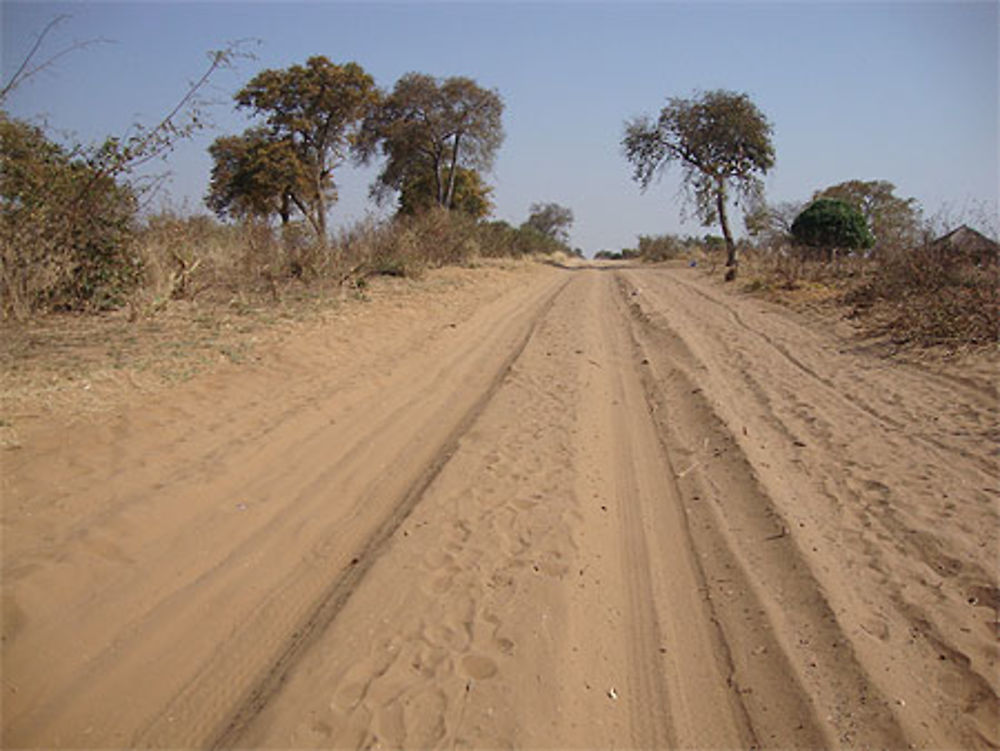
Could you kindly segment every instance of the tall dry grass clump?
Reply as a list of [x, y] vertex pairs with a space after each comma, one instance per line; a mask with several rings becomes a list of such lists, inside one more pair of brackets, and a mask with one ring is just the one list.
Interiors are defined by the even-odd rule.
[[836, 253], [830, 258], [824, 253], [819, 254], [790, 242], [779, 241], [762, 247], [744, 246], [741, 255], [741, 268], [745, 281], [743, 288], [749, 291], [762, 291], [794, 292], [808, 288], [814, 292], [824, 289], [831, 295], [838, 293], [843, 294], [870, 265], [866, 258], [853, 254]]
[[257, 223], [248, 222], [237, 225], [224, 225], [207, 216], [182, 217], [169, 211], [148, 218], [135, 237], [135, 250], [142, 263], [142, 281], [129, 300], [132, 315], [150, 315], [165, 307], [170, 300], [194, 300], [203, 298], [207, 295], [273, 293], [276, 282], [290, 276], [289, 252], [276, 238], [273, 228]]

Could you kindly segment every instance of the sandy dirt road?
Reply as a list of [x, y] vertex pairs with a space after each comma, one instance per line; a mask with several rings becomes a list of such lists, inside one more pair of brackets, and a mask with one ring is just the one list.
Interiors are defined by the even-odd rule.
[[378, 310], [348, 329], [322, 330], [286, 344], [268, 363], [200, 377], [169, 394], [70, 430], [54, 419], [35, 427], [22, 448], [3, 455], [3, 580], [2, 707], [3, 747], [712, 748], [987, 748], [999, 745], [997, 403], [990, 371], [957, 374], [890, 363], [859, 350], [824, 325], [731, 292], [684, 268], [537, 268], [454, 292], [450, 304]]

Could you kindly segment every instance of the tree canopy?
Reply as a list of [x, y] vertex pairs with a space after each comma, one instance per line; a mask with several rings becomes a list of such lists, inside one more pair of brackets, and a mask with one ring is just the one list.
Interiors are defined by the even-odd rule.
[[735, 188], [736, 196], [748, 199], [758, 197], [762, 191], [760, 176], [774, 165], [775, 157], [771, 140], [772, 126], [747, 95], [724, 90], [715, 90], [697, 94], [689, 99], [671, 97], [656, 120], [644, 115], [627, 122], [622, 144], [626, 157], [633, 167], [633, 179], [645, 190], [671, 163], [679, 162], [682, 168], [684, 186], [695, 205], [696, 214], [706, 227], [719, 221], [727, 246], [727, 264], [730, 268], [729, 279], [735, 274], [736, 261], [735, 244], [728, 224], [727, 211], [730, 186]]
[[286, 222], [292, 205], [299, 209], [313, 227], [321, 244], [326, 242], [326, 218], [328, 207], [336, 198], [333, 172], [357, 146], [360, 126], [379, 103], [379, 94], [372, 78], [357, 63], [335, 64], [323, 56], [313, 56], [303, 65], [294, 65], [286, 69], [266, 70], [256, 75], [235, 97], [238, 108], [247, 110], [263, 120], [263, 125], [248, 130], [243, 135], [218, 139], [210, 150], [215, 161], [212, 184], [207, 199], [208, 205], [221, 215], [231, 212], [280, 213]]
[[845, 202], [835, 199], [821, 198], [809, 205], [794, 221], [791, 228], [792, 234], [798, 242], [808, 246], [827, 249], [831, 255], [835, 248], [852, 249], [860, 249], [872, 247], [874, 241], [863, 216], [856, 208]]
[[529, 217], [524, 224], [561, 243], [568, 243], [569, 237], [569, 228], [573, 225], [574, 218], [572, 210], [555, 203], [533, 203], [529, 208]]
[[[456, 171], [452, 201], [452, 208], [476, 219], [481, 219], [489, 215], [493, 208], [490, 198], [493, 189], [487, 185], [476, 170], [460, 167]], [[429, 170], [414, 176], [403, 184], [399, 197], [399, 213], [406, 215], [414, 215], [437, 206], [437, 188], [434, 176]]]
[[894, 195], [895, 187], [891, 182], [882, 180], [867, 181], [857, 180], [849, 180], [826, 188], [816, 192], [813, 199], [826, 198], [841, 200], [857, 209], [864, 218], [876, 244], [880, 246], [892, 244], [907, 244], [915, 242], [919, 236], [920, 210], [915, 198], [904, 199]]
[[367, 163], [381, 153], [386, 159], [372, 192], [377, 196], [384, 196], [387, 192], [404, 190], [407, 185], [428, 177], [433, 183], [433, 196], [437, 205], [447, 208], [455, 207], [463, 168], [482, 172], [491, 169], [496, 152], [503, 140], [502, 122], [503, 102], [497, 91], [484, 89], [467, 77], [439, 79], [421, 73], [408, 73], [397, 81], [393, 90], [366, 120], [361, 141], [361, 161]]
[[[285, 225], [289, 222], [293, 202], [297, 196], [308, 195], [308, 184], [293, 145], [288, 139], [274, 140], [265, 129], [248, 129], [242, 136], [219, 137], [208, 149], [213, 161], [209, 190], [205, 200], [208, 207], [220, 217], [267, 217], [278, 214]], [[298, 207], [304, 215], [308, 210], [303, 204]]]

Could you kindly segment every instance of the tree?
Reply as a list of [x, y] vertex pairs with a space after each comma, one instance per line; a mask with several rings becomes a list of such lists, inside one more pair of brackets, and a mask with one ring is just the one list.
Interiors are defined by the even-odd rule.
[[437, 205], [449, 209], [455, 206], [459, 180], [463, 169], [488, 170], [503, 139], [502, 121], [503, 101], [496, 91], [483, 89], [470, 78], [456, 77], [440, 80], [420, 73], [408, 73], [398, 80], [391, 93], [365, 123], [361, 145], [361, 161], [366, 164], [380, 152], [387, 159], [372, 191], [378, 197], [392, 191], [402, 191], [407, 184], [428, 177], [433, 181], [433, 196]]
[[689, 99], [671, 97], [655, 122], [646, 115], [627, 122], [622, 143], [626, 157], [633, 166], [633, 177], [643, 190], [674, 161], [682, 165], [684, 186], [694, 201], [696, 214], [705, 226], [720, 223], [727, 249], [727, 279], [735, 278], [736, 250], [726, 213], [730, 187], [734, 187], [737, 196], [749, 200], [759, 196], [763, 190], [759, 177], [774, 165], [774, 150], [771, 141], [772, 126], [747, 95], [721, 90], [700, 93]]
[[356, 146], [361, 124], [379, 103], [379, 94], [371, 76], [355, 63], [335, 64], [323, 56], [309, 57], [304, 66], [295, 65], [283, 70], [266, 70], [256, 75], [235, 97], [238, 107], [264, 119], [265, 127], [248, 131], [244, 134], [245, 144], [215, 142], [216, 153], [224, 160], [242, 153], [243, 161], [236, 160], [232, 166], [247, 168], [232, 171], [233, 178], [251, 178], [242, 187], [253, 190], [252, 195], [245, 195], [237, 184], [226, 184], [223, 179], [231, 174], [227, 166], [216, 160], [218, 178], [210, 193], [221, 197], [231, 192], [245, 206], [264, 207], [270, 201], [288, 210], [290, 201], [300, 210], [312, 226], [321, 245], [327, 242], [326, 223], [328, 206], [336, 200], [333, 172]]
[[814, 200], [822, 198], [836, 199], [851, 205], [861, 213], [878, 246], [884, 246], [892, 244], [911, 244], [917, 242], [919, 236], [920, 210], [915, 198], [902, 199], [894, 195], [895, 186], [890, 182], [881, 180], [875, 181], [850, 180], [824, 189], [815, 193]]
[[243, 135], [220, 137], [208, 148], [213, 161], [209, 190], [205, 200], [207, 206], [221, 218], [232, 217], [243, 218], [252, 217], [267, 218], [276, 214], [280, 216], [283, 225], [289, 224], [293, 203], [305, 216], [309, 210], [298, 197], [308, 194], [308, 181], [293, 145], [289, 139], [273, 140], [265, 129], [249, 129]]
[[801, 202], [787, 201], [771, 205], [761, 201], [756, 203], [744, 216], [744, 224], [749, 235], [766, 245], [779, 245], [791, 239], [791, 227], [796, 217], [800, 214], [804, 207]]
[[869, 248], [874, 244], [874, 240], [861, 213], [848, 203], [835, 199], [821, 198], [809, 205], [795, 220], [791, 229], [793, 235], [798, 242], [811, 247], [826, 249], [831, 259], [836, 248], [851, 249]]
[[[459, 167], [456, 172], [452, 202], [454, 210], [464, 213], [476, 219], [481, 219], [489, 215], [493, 208], [490, 198], [493, 189], [484, 183], [477, 170]], [[438, 206], [437, 201], [436, 182], [433, 173], [428, 170], [413, 177], [405, 182], [399, 196], [399, 212], [405, 215], [414, 215]]]
[[555, 203], [535, 203], [530, 206], [529, 217], [525, 224], [561, 243], [568, 243], [569, 237], [569, 228], [573, 225], [574, 218], [572, 210]]

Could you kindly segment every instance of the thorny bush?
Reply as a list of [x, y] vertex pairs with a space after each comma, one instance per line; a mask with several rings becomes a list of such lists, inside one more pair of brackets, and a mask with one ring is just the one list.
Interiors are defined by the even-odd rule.
[[984, 345], [997, 342], [1000, 330], [1000, 266], [995, 262], [976, 263], [961, 254], [932, 243], [926, 243], [915, 248], [897, 247], [884, 249], [873, 262], [873, 267], [862, 282], [849, 291], [845, 299], [853, 308], [854, 314], [868, 321], [897, 344], [936, 345]]
[[91, 166], [85, 159], [49, 141], [41, 130], [29, 124], [8, 118], [0, 112], [0, 295], [3, 319], [24, 318], [35, 312], [48, 309], [99, 310], [121, 305], [140, 281], [142, 264], [132, 245], [136, 199], [133, 190]]

